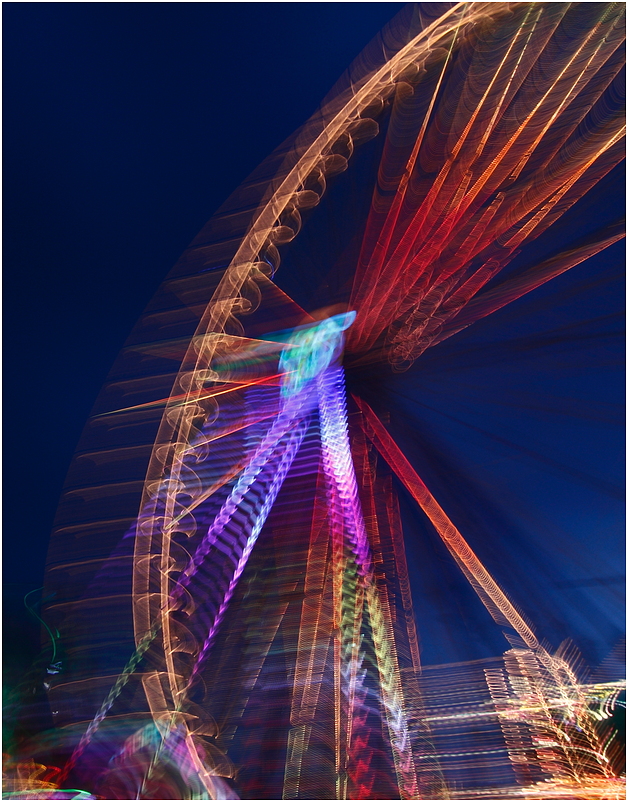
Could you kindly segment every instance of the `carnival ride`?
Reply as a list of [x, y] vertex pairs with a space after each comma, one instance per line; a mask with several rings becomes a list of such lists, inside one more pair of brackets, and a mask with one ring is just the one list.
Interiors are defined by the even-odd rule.
[[[7, 796], [56, 793], [70, 782], [104, 798], [392, 799], [483, 798], [569, 799], [622, 798], [621, 747], [612, 723], [623, 686], [618, 675], [585, 676], [572, 645], [550, 646], [538, 602], [507, 569], [509, 545], [478, 516], [473, 547], [438, 473], [432, 473], [391, 411], [394, 392], [416, 402], [420, 364], [476, 328], [457, 364], [463, 374], [474, 355], [492, 346], [485, 319], [580, 264], [589, 263], [624, 236], [613, 212], [586, 206], [622, 160], [625, 125], [620, 99], [625, 7], [617, 3], [475, 3], [409, 5], [366, 50], [308, 123], [261, 166], [199, 234], [167, 278], [130, 337], [89, 420], [69, 474], [50, 547], [45, 615], [66, 651], [48, 685], [56, 731], [33, 746], [35, 762], [63, 754], [63, 765], [52, 779], [14, 770]], [[454, 569], [466, 588], [443, 599], [435, 591], [415, 606], [427, 573]], [[459, 651], [434, 646], [458, 618], [461, 628], [477, 625]], [[417, 541], [406, 554], [413, 525], [430, 544], [417, 559]], [[539, 314], [553, 325], [553, 298], [546, 295]], [[587, 209], [587, 223], [574, 232], [575, 213]]]

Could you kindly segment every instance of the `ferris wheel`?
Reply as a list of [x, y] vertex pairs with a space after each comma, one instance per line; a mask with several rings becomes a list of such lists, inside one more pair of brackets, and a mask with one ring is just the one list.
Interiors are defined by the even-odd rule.
[[[620, 102], [625, 6], [614, 3], [472, 3], [408, 6], [361, 55], [311, 119], [258, 169], [197, 236], [161, 287], [128, 341], [86, 427], [68, 479], [50, 550], [47, 585], [56, 595], [47, 612], [73, 656], [49, 694], [69, 752], [64, 777], [99, 777], [94, 793], [141, 798], [482, 798], [500, 788], [506, 799], [525, 793], [540, 798], [605, 798], [618, 791], [612, 740], [591, 716], [592, 706], [618, 696], [616, 682], [584, 683], [567, 647], [551, 641], [564, 610], [554, 585], [542, 583], [560, 561], [591, 564], [596, 547], [576, 538], [570, 552], [558, 535], [568, 500], [575, 517], [591, 515], [593, 496], [572, 489], [587, 476], [574, 461], [553, 485], [544, 472], [523, 483], [534, 459], [555, 474], [562, 460], [552, 449], [561, 435], [530, 400], [557, 365], [555, 351], [545, 363], [539, 348], [572, 348], [559, 364], [591, 365], [586, 343], [560, 331], [565, 320], [550, 283], [585, 265], [604, 274], [606, 252], [624, 233], [599, 199], [623, 157], [625, 122]], [[505, 525], [497, 506], [524, 506], [518, 531]], [[494, 430], [480, 432], [475, 411], [493, 402]], [[476, 465], [474, 484], [446, 458], [460, 448], [464, 465]], [[605, 292], [583, 272], [578, 278], [593, 303]], [[574, 391], [601, 382], [599, 361]], [[502, 348], [499, 379], [486, 377], [497, 348]], [[544, 539], [533, 496], [549, 510]], [[490, 439], [492, 463], [479, 453], [482, 436]], [[603, 314], [592, 336], [609, 335]], [[484, 695], [469, 701], [480, 676]], [[490, 722], [483, 737], [468, 725]], [[607, 478], [597, 478], [594, 493], [606, 491]], [[538, 621], [544, 603], [555, 611]], [[490, 511], [491, 486], [500, 497]], [[516, 429], [525, 443], [506, 439]]]

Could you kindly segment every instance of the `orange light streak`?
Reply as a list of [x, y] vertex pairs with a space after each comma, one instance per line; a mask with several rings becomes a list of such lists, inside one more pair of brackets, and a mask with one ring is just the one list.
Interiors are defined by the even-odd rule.
[[[211, 393], [207, 393], [202, 390], [196, 391], [190, 391], [184, 394], [173, 396], [142, 404], [116, 410], [102, 414], [95, 417], [103, 417], [109, 415], [136, 410], [164, 406], [170, 402], [173, 407], [183, 407], [191, 403], [205, 400], [223, 395], [255, 385], [268, 383], [281, 378], [291, 372], [289, 371], [269, 376], [247, 382], [238, 383], [234, 383], [234, 386]], [[175, 403], [181, 399], [187, 399], [180, 403]]]

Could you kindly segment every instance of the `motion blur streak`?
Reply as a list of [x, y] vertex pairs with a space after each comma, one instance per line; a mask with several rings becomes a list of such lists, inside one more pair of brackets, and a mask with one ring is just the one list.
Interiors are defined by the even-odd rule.
[[42, 615], [51, 632], [59, 630], [45, 685], [55, 726], [9, 762], [10, 799], [26, 792], [55, 794], [72, 784], [102, 798], [185, 799], [587, 799], [620, 797], [624, 755], [619, 729], [625, 698], [620, 655], [621, 609], [606, 577], [616, 577], [615, 439], [610, 435], [616, 374], [613, 262], [623, 230], [605, 194], [615, 187], [623, 153], [623, 3], [410, 3], [367, 47], [309, 121], [238, 189], [184, 252], [133, 331], [94, 408], [72, 463], [51, 541]]

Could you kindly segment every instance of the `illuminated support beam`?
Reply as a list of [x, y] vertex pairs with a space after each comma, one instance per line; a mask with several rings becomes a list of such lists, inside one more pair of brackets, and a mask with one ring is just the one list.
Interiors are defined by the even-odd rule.
[[528, 647], [536, 651], [541, 647], [537, 637], [478, 558], [464, 538], [448, 517], [368, 404], [354, 395], [353, 397], [364, 417], [366, 434], [400, 480], [430, 520], [446, 546], [469, 580], [493, 618], [500, 624], [507, 623], [521, 638]]
[[[341, 523], [346, 544], [354, 557], [344, 566], [340, 596], [341, 609], [336, 610], [343, 615], [339, 623], [341, 637], [341, 668], [349, 684], [344, 694], [347, 701], [346, 732], [349, 741], [348, 758], [358, 759], [351, 747], [352, 717], [360, 705], [359, 656], [359, 624], [362, 617], [362, 608], [365, 602], [371, 620], [373, 643], [378, 667], [381, 699], [385, 714], [400, 795], [402, 799], [418, 798], [417, 778], [409, 735], [398, 664], [391, 624], [376, 585], [369, 545], [358, 494], [357, 484], [349, 442], [345, 400], [344, 377], [342, 368], [330, 367], [318, 378], [321, 430], [325, 468], [334, 491], [330, 514], [337, 517]], [[351, 621], [350, 608], [355, 605], [355, 619]]]

